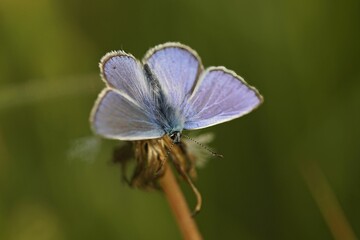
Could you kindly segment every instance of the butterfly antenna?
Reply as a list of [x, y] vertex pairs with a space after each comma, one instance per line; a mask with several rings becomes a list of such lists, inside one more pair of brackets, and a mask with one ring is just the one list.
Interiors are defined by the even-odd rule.
[[223, 155], [215, 152], [203, 144], [193, 139], [186, 135], [183, 134], [181, 135], [188, 139], [192, 141], [200, 146], [212, 154], [214, 157], [223, 158]]

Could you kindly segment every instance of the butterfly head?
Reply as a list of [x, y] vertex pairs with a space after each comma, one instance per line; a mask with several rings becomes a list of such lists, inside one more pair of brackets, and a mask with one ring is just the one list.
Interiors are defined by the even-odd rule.
[[173, 143], [177, 144], [180, 143], [181, 139], [181, 132], [179, 131], [174, 131], [170, 133], [169, 136], [173, 141]]

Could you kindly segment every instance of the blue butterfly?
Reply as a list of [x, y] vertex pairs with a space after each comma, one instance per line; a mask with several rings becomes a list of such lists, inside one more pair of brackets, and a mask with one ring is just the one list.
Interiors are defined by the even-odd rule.
[[198, 54], [189, 47], [179, 43], [170, 42], [155, 47], [149, 50], [141, 62], [131, 55], [122, 51], [114, 51], [105, 55], [100, 62], [101, 76], [106, 85], [105, 89], [100, 93], [92, 110], [90, 119], [94, 132], [106, 138], [131, 141], [160, 138], [166, 134], [170, 136], [174, 143], [180, 143], [182, 130], [201, 129], [228, 121], [242, 116], [250, 112], [262, 103], [263, 98], [255, 88], [250, 86], [239, 76], [234, 72], [223, 67], [211, 67], [204, 69]]

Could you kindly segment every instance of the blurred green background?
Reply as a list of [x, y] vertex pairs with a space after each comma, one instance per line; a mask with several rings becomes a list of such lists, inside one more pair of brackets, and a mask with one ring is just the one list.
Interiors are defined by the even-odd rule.
[[[359, 147], [360, 127], [360, 2], [356, 0], [332, 1], [311, 0], [299, 1], [274, 0], [214, 1], [146, 1], [0, 0], [0, 239], [8, 240], [117, 239], [182, 239], [164, 197], [158, 192], [147, 192], [131, 189], [121, 182], [119, 168], [110, 163], [114, 141], [104, 141], [98, 154], [94, 155], [96, 149], [84, 156], [88, 161], [69, 159], [68, 152], [75, 140], [90, 135], [88, 117], [96, 96], [103, 87], [99, 77], [98, 61], [107, 51], [122, 49], [141, 59], [148, 48], [169, 41], [179, 41], [192, 47], [199, 53], [205, 66], [222, 65], [234, 70], [252, 85], [256, 86], [265, 98], [264, 104], [253, 113], [237, 120], [207, 129], [217, 135], [211, 146], [224, 155], [224, 159], [211, 159], [205, 168], [200, 170], [197, 185], [203, 194], [204, 202], [202, 212], [195, 218], [205, 239], [332, 239], [334, 231], [343, 224], [360, 237], [360, 152]], [[183, 185], [190, 205], [194, 206], [194, 199], [187, 186]], [[336, 215], [342, 209], [348, 219], [347, 224]], [[329, 191], [336, 195], [339, 204], [332, 198]], [[327, 222], [335, 222], [332, 228]]]

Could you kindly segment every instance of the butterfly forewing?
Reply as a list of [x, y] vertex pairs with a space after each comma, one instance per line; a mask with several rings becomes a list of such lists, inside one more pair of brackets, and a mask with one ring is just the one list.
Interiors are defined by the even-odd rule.
[[179, 108], [186, 98], [190, 95], [192, 90], [199, 75], [203, 68], [200, 59], [195, 51], [184, 45], [177, 43], [165, 43], [167, 44], [160, 45], [148, 51], [143, 60], [144, 63], [148, 64], [151, 70], [157, 78], [160, 83], [163, 92], [167, 98], [168, 102], [172, 107]]
[[114, 88], [118, 90], [118, 91], [127, 95], [134, 100], [140, 105], [142, 105], [145, 109], [149, 107], [149, 103], [151, 95], [151, 90], [149, 85], [146, 79], [140, 62], [136, 60], [133, 56], [122, 51], [114, 51], [105, 55], [100, 62], [100, 66], [102, 77], [105, 82], [110, 88]]

